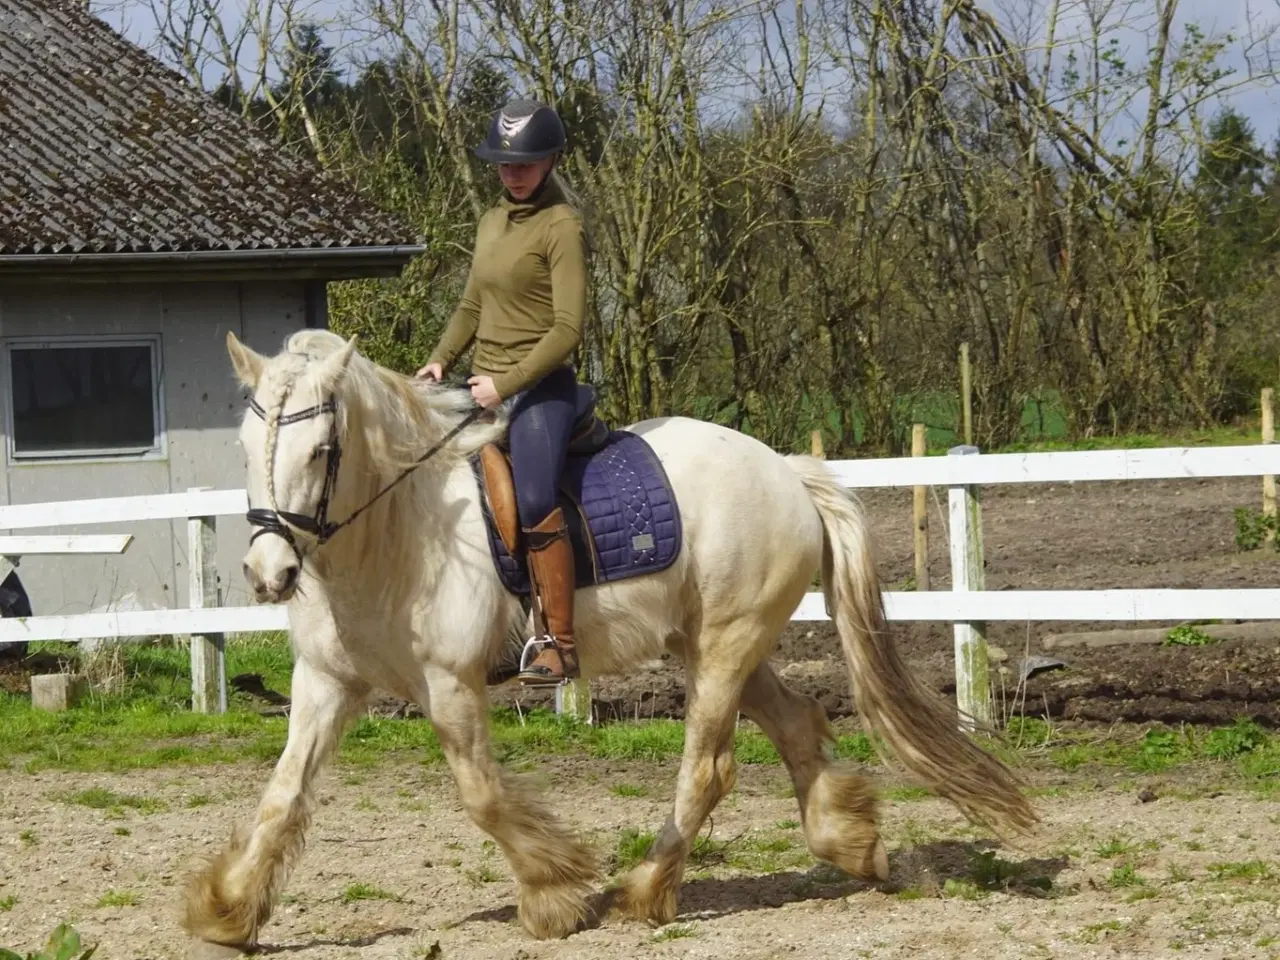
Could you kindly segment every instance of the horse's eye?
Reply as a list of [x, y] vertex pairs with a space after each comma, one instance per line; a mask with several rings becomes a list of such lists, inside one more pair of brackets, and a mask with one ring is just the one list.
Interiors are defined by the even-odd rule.
[[329, 444], [321, 444], [314, 449], [311, 455], [310, 460], [313, 462], [319, 459], [329, 451]]

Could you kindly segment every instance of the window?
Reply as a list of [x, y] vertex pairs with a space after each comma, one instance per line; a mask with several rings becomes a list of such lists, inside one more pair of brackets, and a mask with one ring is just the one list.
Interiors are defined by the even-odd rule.
[[158, 339], [153, 338], [107, 339], [95, 340], [12, 340], [6, 346], [10, 402], [10, 452], [14, 459], [44, 459], [124, 456], [159, 452], [163, 443], [159, 393]]

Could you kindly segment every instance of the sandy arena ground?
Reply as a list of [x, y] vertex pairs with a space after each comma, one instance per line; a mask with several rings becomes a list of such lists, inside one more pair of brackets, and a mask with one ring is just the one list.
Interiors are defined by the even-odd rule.
[[[690, 869], [676, 925], [660, 930], [614, 918], [560, 942], [536, 942], [514, 921], [514, 889], [506, 863], [463, 814], [447, 770], [403, 763], [371, 769], [340, 768], [326, 778], [307, 851], [279, 910], [262, 934], [264, 952], [308, 960], [419, 958], [534, 960], [617, 957], [692, 958], [893, 958], [1280, 957], [1280, 866], [1276, 854], [1280, 806], [1244, 793], [1219, 789], [1193, 772], [1129, 779], [1112, 774], [1037, 774], [1044, 827], [1024, 851], [999, 850], [999, 859], [1021, 863], [1007, 890], [980, 890], [973, 878], [1001, 886], [993, 870], [975, 872], [974, 861], [990, 844], [948, 805], [930, 797], [885, 802], [884, 826], [892, 861], [892, 880], [880, 889], [854, 882], [807, 858], [785, 774], [777, 767], [743, 767], [736, 791], [719, 807], [709, 835], [725, 845]], [[263, 765], [110, 775], [0, 772], [0, 903], [18, 898], [0, 917], [0, 944], [34, 950], [33, 938], [67, 917], [99, 948], [97, 958], [182, 958], [185, 943], [175, 921], [179, 884], [192, 857], [215, 850], [237, 818], [249, 815], [269, 769]], [[611, 851], [627, 828], [655, 829], [667, 815], [677, 764], [626, 764], [554, 758], [532, 771], [552, 789], [548, 799]], [[131, 797], [133, 806], [94, 810], [68, 798], [95, 787]]]

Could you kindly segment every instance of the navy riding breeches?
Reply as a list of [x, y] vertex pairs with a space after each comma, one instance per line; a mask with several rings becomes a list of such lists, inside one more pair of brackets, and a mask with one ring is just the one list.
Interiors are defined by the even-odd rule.
[[523, 528], [530, 529], [542, 522], [557, 506], [557, 491], [577, 413], [578, 387], [574, 370], [567, 365], [554, 370], [533, 386], [511, 398], [508, 437], [519, 519]]

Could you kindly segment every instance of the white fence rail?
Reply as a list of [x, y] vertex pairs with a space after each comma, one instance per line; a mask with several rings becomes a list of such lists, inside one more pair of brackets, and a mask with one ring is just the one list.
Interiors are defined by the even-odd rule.
[[[952, 591], [885, 593], [886, 614], [892, 621], [948, 621], [956, 624], [958, 706], [977, 719], [989, 716], [983, 625], [989, 621], [1174, 621], [1188, 619], [1280, 619], [1280, 589], [1186, 590], [984, 591], [981, 579], [981, 528], [979, 487], [990, 484], [1232, 477], [1280, 474], [1280, 444], [1247, 446], [982, 455], [973, 448], [956, 448], [947, 456], [832, 461], [827, 464], [844, 486], [858, 488], [942, 485], [949, 488]], [[0, 643], [175, 634], [191, 634], [196, 710], [225, 709], [226, 695], [222, 650], [222, 635], [288, 628], [286, 613], [282, 606], [219, 607], [213, 590], [199, 589], [196, 580], [213, 583], [212, 532], [216, 516], [243, 514], [248, 507], [245, 490], [198, 490], [174, 494], [0, 506], [0, 530], [180, 519], [189, 520], [193, 606], [189, 608], [0, 619]], [[27, 553], [120, 553], [129, 545], [128, 535], [86, 537], [0, 537], [0, 556]], [[791, 618], [804, 621], [828, 619], [821, 593], [810, 593]], [[215, 654], [218, 677], [211, 676]]]
[[[1189, 619], [1280, 619], [1280, 589], [1193, 590], [985, 591], [982, 587], [982, 535], [979, 487], [994, 484], [1211, 478], [1272, 475], [1280, 473], [1280, 446], [1266, 444], [1220, 447], [1131, 449], [1018, 454], [979, 454], [975, 447], [955, 447], [945, 456], [833, 461], [828, 466], [846, 487], [861, 488], [942, 485], [949, 490], [949, 535], [952, 589], [948, 592], [886, 592], [886, 613], [890, 620], [941, 620], [954, 622], [958, 706], [962, 714], [983, 721], [989, 720], [991, 707], [984, 630], [988, 621], [1175, 621]], [[821, 594], [808, 594], [792, 619], [828, 619]]]

